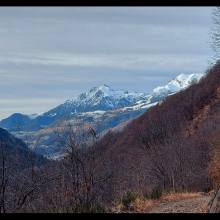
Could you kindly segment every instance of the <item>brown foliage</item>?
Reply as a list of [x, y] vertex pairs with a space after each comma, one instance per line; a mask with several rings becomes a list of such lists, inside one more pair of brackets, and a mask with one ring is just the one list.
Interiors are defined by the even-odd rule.
[[165, 191], [169, 190], [180, 191], [188, 190], [207, 191], [212, 187], [208, 172], [208, 165], [210, 160], [212, 145], [210, 141], [210, 137], [220, 126], [220, 100], [219, 96], [220, 80], [220, 65], [218, 64], [208, 71], [206, 76], [197, 84], [191, 86], [183, 91], [169, 97], [161, 104], [151, 108], [145, 114], [131, 122], [123, 131], [116, 134], [109, 133], [98, 143], [102, 146], [104, 158], [112, 158], [103, 169], [111, 169], [114, 174], [112, 185], [115, 185], [113, 194], [120, 198], [124, 192], [131, 190], [139, 192], [144, 192], [149, 190], [158, 185], [162, 187]]

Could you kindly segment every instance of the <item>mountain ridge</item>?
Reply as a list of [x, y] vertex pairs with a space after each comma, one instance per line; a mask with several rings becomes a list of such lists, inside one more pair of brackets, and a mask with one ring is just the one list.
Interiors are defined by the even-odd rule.
[[[143, 93], [131, 92], [120, 90], [112, 90], [109, 86], [105, 85], [97, 87], [94, 87], [87, 92], [81, 94], [72, 100], [68, 100], [62, 104], [51, 110], [29, 120], [29, 124], [25, 125], [23, 129], [16, 129], [21, 127], [16, 126], [12, 127], [11, 132], [17, 137], [28, 143], [30, 149], [34, 148], [39, 153], [51, 159], [59, 158], [63, 153], [63, 146], [60, 145], [55, 134], [57, 129], [63, 128], [67, 125], [71, 124], [73, 126], [81, 126], [88, 124], [95, 129], [100, 138], [110, 130], [117, 132], [124, 129], [131, 121], [145, 113], [149, 109], [159, 104], [169, 96], [188, 87], [193, 81], [197, 82], [202, 78], [203, 74], [181, 74], [172, 80], [171, 80], [164, 86], [156, 87], [151, 94]], [[82, 103], [86, 104], [89, 100], [94, 101], [93, 97], [96, 97], [97, 92], [99, 101], [106, 97], [110, 97], [114, 99], [115, 95], [119, 101], [123, 96], [127, 97], [131, 100], [137, 99], [139, 100], [130, 105], [124, 105], [126, 106], [114, 109], [110, 105], [109, 110], [99, 110], [101, 109], [95, 110], [88, 107], [87, 111], [75, 112], [74, 108], [78, 102], [80, 106], [80, 99], [83, 99]], [[12, 124], [10, 116], [7, 123]], [[154, 91], [157, 90], [161, 91], [159, 94]], [[36, 140], [38, 144], [36, 149]], [[13, 125], [16, 125], [15, 120]]]
[[194, 81], [199, 81], [204, 74], [192, 73], [194, 74], [181, 74], [172, 80], [168, 82], [165, 86], [159, 86], [154, 89], [152, 93], [136, 92], [129, 92], [126, 90], [115, 90], [104, 84], [100, 86], [91, 88], [88, 92], [81, 93], [76, 97], [72, 99], [67, 100], [63, 103], [52, 109], [40, 115], [34, 115], [30, 116], [19, 113], [13, 114], [7, 118], [0, 121], [0, 126], [10, 131], [33, 130], [38, 130], [47, 127], [51, 125], [57, 121], [68, 119], [74, 117], [76, 114], [97, 111], [110, 111], [118, 109], [135, 109], [133, 110], [142, 109], [147, 109], [151, 106], [155, 105], [159, 101], [169, 95], [179, 91], [185, 88], [190, 85]]

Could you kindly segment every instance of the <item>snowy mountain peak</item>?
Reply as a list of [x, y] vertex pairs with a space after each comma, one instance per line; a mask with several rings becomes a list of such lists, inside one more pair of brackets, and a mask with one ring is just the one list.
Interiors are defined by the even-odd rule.
[[183, 73], [179, 75], [172, 81], [177, 81], [182, 87], [186, 87], [190, 85], [195, 82], [195, 83], [199, 81], [204, 75], [200, 73], [187, 74], [183, 74]]
[[120, 93], [120, 94], [124, 93], [122, 91], [116, 90], [118, 91], [114, 90], [107, 85], [105, 84], [103, 85], [102, 85], [98, 87], [94, 87], [88, 91], [90, 92], [87, 93], [87, 95], [92, 96], [98, 93], [103, 95], [104, 97], [109, 96], [114, 96]]
[[130, 106], [137, 102], [137, 101], [145, 99], [146, 93], [131, 92], [120, 90], [115, 90], [109, 87], [109, 86], [105, 84], [100, 86], [91, 88], [89, 91], [80, 94], [76, 97], [71, 100], [69, 100], [46, 113], [42, 116], [48, 116], [50, 119], [45, 121], [50, 121], [53, 117], [53, 121], [54, 120], [60, 117], [67, 116], [71, 116], [79, 113], [95, 111], [105, 111], [112, 110], [125, 107]]
[[126, 99], [130, 102], [131, 101], [132, 102], [138, 98], [140, 98], [146, 95], [145, 93], [135, 92], [130, 92], [122, 90], [115, 90], [113, 89], [109, 86], [105, 84], [102, 85], [97, 87], [94, 87], [92, 88], [87, 92], [82, 93], [71, 101], [69, 100], [66, 102], [82, 102], [80, 103], [85, 102], [89, 103], [93, 102], [94, 104], [98, 104], [97, 103], [107, 99], [112, 101], [114, 102], [117, 100]]
[[101, 91], [102, 90], [105, 89], [103, 90], [107, 89], [111, 89], [110, 86], [109, 86], [105, 84], [102, 85], [98, 87]]
[[163, 86], [156, 87], [153, 91], [154, 96], [155, 95], [162, 94], [169, 94], [174, 93], [186, 88], [194, 83], [196, 83], [205, 75], [200, 73], [187, 74], [183, 74], [183, 73], [179, 75], [174, 79], [170, 81], [169, 81], [167, 85]]

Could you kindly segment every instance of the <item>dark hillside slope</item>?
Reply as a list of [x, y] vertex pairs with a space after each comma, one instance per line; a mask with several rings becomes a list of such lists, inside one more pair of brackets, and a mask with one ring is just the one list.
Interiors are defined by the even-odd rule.
[[44, 157], [36, 154], [29, 149], [23, 141], [17, 138], [12, 135], [7, 131], [4, 129], [0, 128], [0, 159], [2, 162], [2, 157], [4, 156], [9, 166], [9, 167], [13, 168], [14, 171], [23, 169], [31, 167], [34, 160], [35, 167], [36, 166], [40, 166], [46, 163], [48, 161]]
[[208, 166], [211, 159], [211, 152], [214, 146], [211, 137], [220, 131], [220, 65], [215, 65], [199, 83], [191, 86], [185, 90], [166, 98], [163, 103], [152, 108], [143, 115], [130, 123], [122, 132], [115, 134], [109, 133], [100, 141], [99, 146], [103, 150], [102, 155], [102, 159], [111, 158], [104, 168], [111, 171], [113, 175], [112, 182], [109, 187], [109, 191], [112, 191], [111, 195], [119, 197], [127, 191], [138, 191], [141, 193], [145, 193], [149, 192], [156, 187], [166, 191], [169, 190], [181, 191], [185, 190], [204, 191], [209, 190], [213, 186], [208, 174]]
[[24, 142], [17, 138], [16, 138], [7, 131], [1, 128], [0, 129], [0, 189], [0, 213], [8, 213], [21, 212], [27, 209], [31, 210], [31, 201], [35, 199], [39, 195], [43, 185], [42, 182], [48, 181], [45, 180], [45, 176], [41, 175], [41, 171], [50, 164], [48, 160], [43, 157], [36, 154], [29, 149]]

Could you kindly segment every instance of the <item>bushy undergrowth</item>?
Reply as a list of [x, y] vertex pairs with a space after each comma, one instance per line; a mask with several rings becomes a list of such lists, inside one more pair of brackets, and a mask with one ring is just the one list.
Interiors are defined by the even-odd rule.
[[130, 192], [125, 193], [123, 197], [122, 198], [122, 203], [125, 208], [129, 208], [132, 202], [134, 202], [138, 196], [136, 193], [132, 192], [128, 191]]

